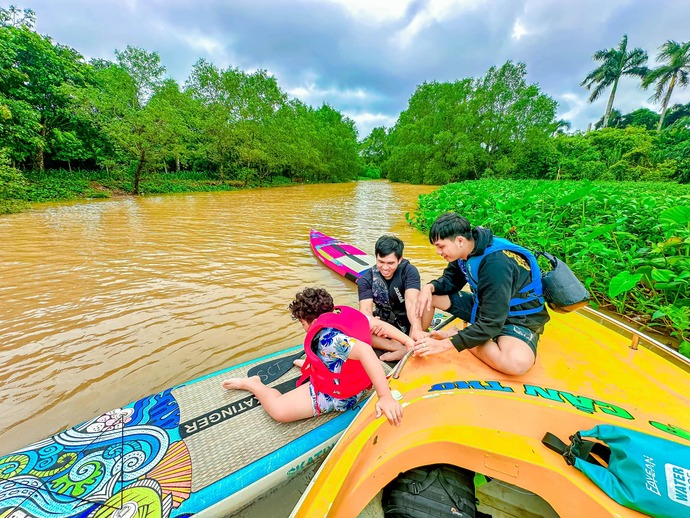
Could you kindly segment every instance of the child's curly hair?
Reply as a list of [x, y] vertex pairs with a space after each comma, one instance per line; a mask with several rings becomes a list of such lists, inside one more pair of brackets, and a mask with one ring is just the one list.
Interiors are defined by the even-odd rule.
[[294, 320], [304, 320], [309, 324], [315, 320], [322, 314], [334, 311], [334, 304], [332, 296], [325, 290], [321, 288], [307, 288], [297, 294], [294, 301], [289, 304], [288, 308]]

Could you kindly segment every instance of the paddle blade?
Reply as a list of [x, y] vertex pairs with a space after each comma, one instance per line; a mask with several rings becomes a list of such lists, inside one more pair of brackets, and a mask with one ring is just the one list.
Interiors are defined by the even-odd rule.
[[279, 378], [290, 370], [293, 366], [293, 361], [302, 357], [305, 352], [301, 351], [295, 354], [285, 357], [269, 360], [250, 368], [247, 373], [248, 377], [259, 375], [263, 383], [267, 384], [272, 382]]
[[297, 387], [297, 383], [300, 378], [299, 376], [294, 378], [283, 381], [272, 388], [278, 390], [282, 395], [290, 391], [295, 389]]

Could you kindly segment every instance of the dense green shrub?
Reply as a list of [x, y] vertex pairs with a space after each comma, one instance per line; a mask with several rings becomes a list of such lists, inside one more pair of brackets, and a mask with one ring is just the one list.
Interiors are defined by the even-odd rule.
[[372, 167], [367, 165], [361, 173], [360, 171], [360, 178], [365, 179], [381, 179], [381, 172], [379, 168]]
[[27, 183], [25, 178], [21, 172], [9, 165], [9, 160], [4, 152], [0, 152], [0, 214], [6, 214], [20, 212], [25, 209], [27, 205], [25, 201], [27, 189]]

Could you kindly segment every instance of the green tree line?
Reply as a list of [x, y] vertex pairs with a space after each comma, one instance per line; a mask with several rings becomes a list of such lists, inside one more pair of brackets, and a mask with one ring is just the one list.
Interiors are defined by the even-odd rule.
[[330, 182], [356, 179], [361, 168], [355, 123], [327, 104], [313, 108], [296, 99], [289, 99], [272, 76], [263, 70], [248, 73], [236, 68], [222, 69], [202, 59], [197, 62], [183, 86], [169, 78], [158, 54], [130, 46], [115, 52], [114, 61], [86, 60], [78, 52], [33, 31], [34, 12], [0, 8], [0, 148], [3, 152], [2, 167], [20, 170], [29, 181], [53, 169], [103, 171], [122, 179], [126, 190], [136, 194], [141, 191], [141, 182], [149, 176], [182, 171], [202, 171], [208, 178], [232, 186], [263, 185], [278, 181]]
[[[656, 68], [647, 68], [647, 53], [640, 48], [629, 49], [626, 35], [616, 48], [597, 51], [592, 58], [599, 64], [580, 84], [591, 92], [590, 103], [609, 90], [606, 110], [593, 131], [568, 133], [570, 122], [556, 119], [557, 102], [534, 84], [528, 84], [525, 64], [510, 62], [490, 68], [483, 77], [419, 84], [393, 128], [378, 127], [359, 143], [355, 123], [327, 104], [316, 109], [288, 96], [265, 70], [248, 73], [237, 68], [223, 69], [200, 58], [183, 85], [169, 78], [158, 53], [130, 46], [115, 52], [113, 60], [86, 60], [75, 50], [34, 32], [35, 12], [0, 8], [0, 173], [7, 184], [0, 189], [4, 212], [17, 210], [23, 201], [106, 196], [115, 189], [130, 193], [220, 189], [297, 182], [328, 182], [382, 176], [394, 181], [433, 184], [488, 178], [690, 182], [690, 105], [669, 105], [674, 88], [686, 87], [690, 76], [690, 44], [669, 41], [660, 47]], [[653, 87], [652, 99], [662, 102], [660, 115], [644, 107], [624, 115], [613, 106], [619, 81], [638, 78], [643, 89]]]
[[[680, 43], [670, 40], [660, 46], [656, 68], [647, 68], [647, 53], [639, 48], [628, 50], [627, 36], [623, 36], [618, 47], [597, 51], [592, 58], [601, 64], [589, 73], [580, 85], [591, 91], [589, 102], [594, 102], [610, 87], [605, 113], [595, 127], [598, 131], [567, 133], [571, 123], [556, 119], [557, 103], [536, 85], [527, 83], [525, 64], [509, 62], [500, 67], [492, 67], [483, 78], [469, 78], [446, 83], [430, 82], [418, 86], [393, 128], [376, 127], [362, 142], [362, 156], [368, 166], [394, 181], [435, 184], [484, 178], [543, 179], [567, 179], [690, 182], [690, 104], [668, 106], [674, 89], [687, 86], [690, 79], [690, 42]], [[639, 78], [641, 88], [655, 87], [651, 101], [661, 101], [661, 114], [642, 108], [623, 115], [613, 107], [619, 81], [626, 76]]]

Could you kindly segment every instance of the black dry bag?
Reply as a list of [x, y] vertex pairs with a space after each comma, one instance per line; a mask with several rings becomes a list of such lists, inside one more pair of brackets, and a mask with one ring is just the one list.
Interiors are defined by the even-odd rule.
[[550, 308], [556, 312], [565, 313], [575, 310], [587, 304], [590, 299], [590, 295], [588, 291], [565, 263], [547, 252], [538, 252], [534, 255], [544, 257], [548, 260], [552, 267], [550, 271], [543, 274], [542, 279], [543, 294], [546, 301]]

